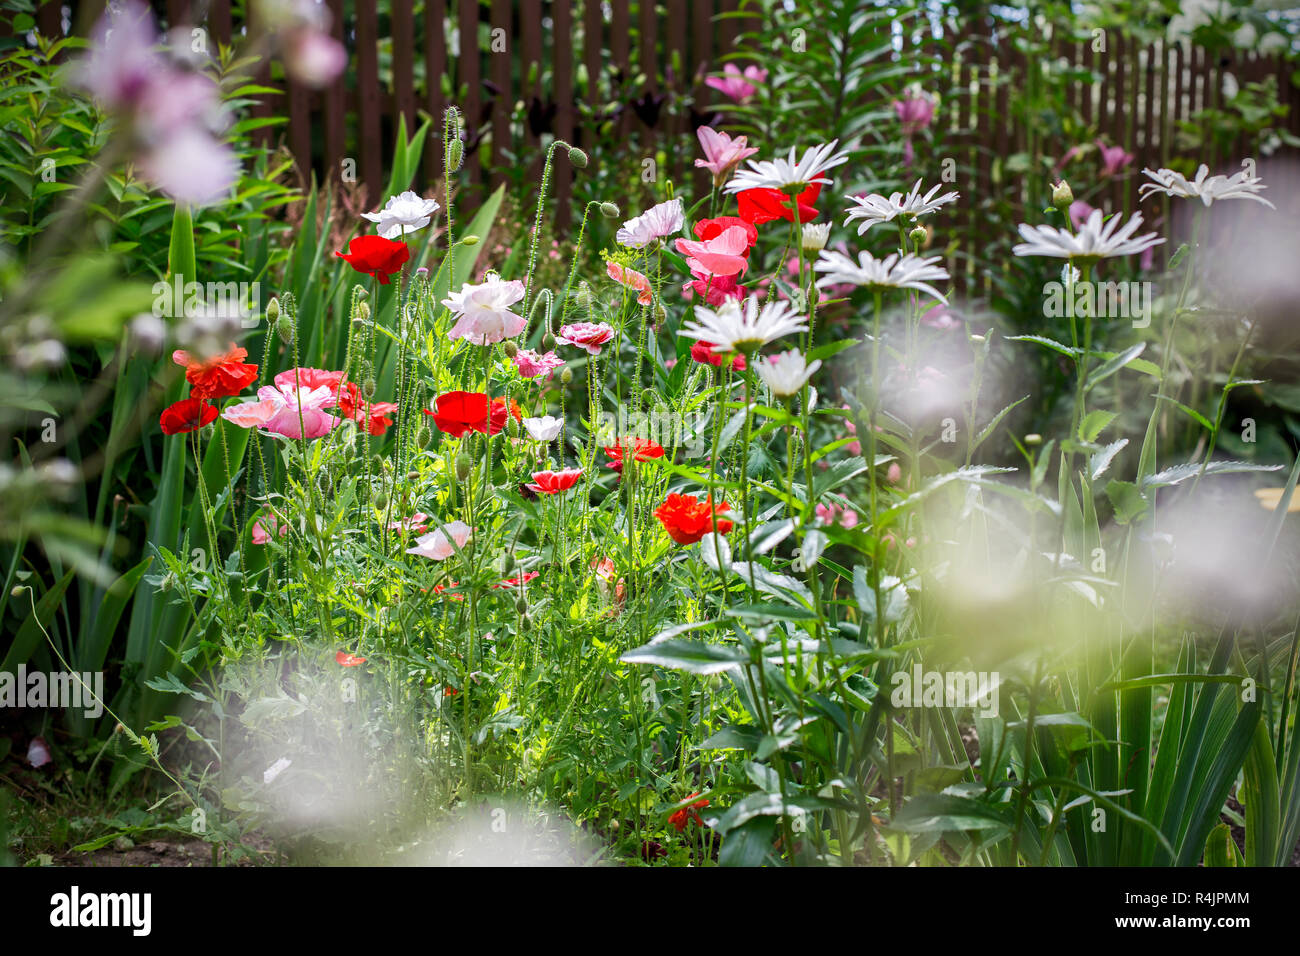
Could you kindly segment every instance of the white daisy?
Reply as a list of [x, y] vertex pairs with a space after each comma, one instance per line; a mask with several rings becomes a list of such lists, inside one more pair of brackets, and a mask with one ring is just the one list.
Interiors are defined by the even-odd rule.
[[655, 206], [636, 217], [625, 222], [616, 235], [616, 239], [620, 244], [630, 248], [641, 248], [658, 239], [673, 235], [681, 230], [684, 222], [684, 213], [682, 200], [678, 198]]
[[941, 260], [940, 256], [922, 258], [912, 253], [900, 257], [896, 252], [879, 261], [867, 251], [860, 251], [857, 262], [845, 254], [834, 251], [823, 251], [813, 268], [824, 275], [817, 283], [819, 289], [845, 283], [870, 288], [897, 288], [912, 289], [926, 293], [947, 305], [946, 297], [928, 283], [934, 281], [947, 281], [950, 277], [946, 270], [934, 264]]
[[390, 240], [398, 238], [403, 234], [416, 231], [428, 225], [433, 215], [441, 207], [437, 201], [423, 198], [413, 191], [408, 190], [390, 198], [383, 209], [378, 213], [361, 213], [363, 218], [378, 224], [377, 232], [382, 237]]
[[1076, 235], [1067, 229], [1043, 225], [1033, 226], [1021, 224], [1018, 229], [1025, 242], [1012, 247], [1015, 256], [1041, 256], [1067, 259], [1073, 262], [1085, 262], [1140, 253], [1165, 241], [1154, 233], [1133, 237], [1143, 220], [1142, 214], [1135, 214], [1123, 227], [1119, 225], [1121, 217], [1117, 215], [1104, 222], [1102, 210], [1093, 210]]
[[799, 160], [795, 160], [796, 148], [791, 146], [788, 158], [771, 161], [747, 161], [748, 169], [739, 171], [725, 187], [725, 192], [734, 193], [756, 188], [768, 188], [787, 192], [793, 187], [801, 189], [814, 184], [828, 185], [833, 181], [822, 174], [847, 161], [847, 152], [834, 153], [838, 140], [834, 140], [830, 143], [808, 148]]
[[887, 198], [876, 193], [863, 197], [849, 196], [855, 206], [847, 210], [846, 225], [856, 220], [864, 220], [858, 230], [859, 235], [865, 234], [873, 225], [889, 222], [900, 216], [913, 218], [935, 212], [944, 205], [957, 200], [960, 193], [953, 191], [936, 197], [936, 193], [942, 188], [942, 184], [936, 185], [922, 196], [920, 192], [922, 181], [918, 179], [912, 190], [905, 196], [897, 191]]
[[756, 365], [756, 371], [759, 377], [775, 396], [786, 397], [796, 394], [822, 364], [820, 359], [808, 364], [803, 353], [796, 349], [794, 349], [760, 360]]
[[734, 299], [729, 299], [716, 311], [696, 305], [694, 323], [682, 328], [678, 334], [684, 337], [714, 344], [713, 352], [724, 354], [738, 352], [749, 354], [758, 348], [786, 335], [808, 331], [807, 324], [788, 302], [776, 301], [765, 304], [760, 309], [758, 297], [751, 296], [745, 300], [743, 306]]
[[1241, 198], [1254, 200], [1275, 209], [1273, 204], [1258, 194], [1260, 190], [1267, 188], [1257, 176], [1250, 175], [1244, 170], [1230, 177], [1220, 175], [1208, 176], [1208, 166], [1201, 163], [1193, 181], [1189, 182], [1183, 175], [1171, 169], [1163, 168], [1156, 171], [1144, 169], [1142, 173], [1154, 181], [1141, 186], [1139, 190], [1141, 200], [1154, 192], [1177, 198], [1200, 198], [1207, 207], [1217, 200]]

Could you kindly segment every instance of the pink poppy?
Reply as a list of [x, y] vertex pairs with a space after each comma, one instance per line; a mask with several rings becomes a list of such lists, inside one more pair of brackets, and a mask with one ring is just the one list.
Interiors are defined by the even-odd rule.
[[653, 300], [653, 291], [649, 280], [645, 275], [635, 270], [623, 266], [610, 260], [607, 264], [607, 272], [610, 278], [624, 286], [637, 292], [637, 302], [642, 305], [650, 305]]
[[541, 354], [533, 350], [521, 349], [516, 354], [514, 361], [516, 368], [521, 376], [527, 378], [532, 378], [542, 375], [549, 377], [554, 370], [564, 364], [563, 360], [558, 357], [555, 352], [551, 351]]
[[687, 264], [693, 274], [726, 277], [744, 273], [748, 268], [747, 252], [750, 245], [746, 230], [740, 226], [730, 226], [713, 238], [701, 241], [682, 239], [676, 240], [676, 249], [688, 258]]
[[266, 511], [255, 520], [251, 533], [252, 543], [256, 545], [265, 545], [271, 540], [272, 534], [278, 533], [281, 537], [287, 534], [289, 529], [287, 524], [280, 524], [273, 513]]
[[614, 329], [606, 323], [592, 323], [583, 322], [561, 326], [555, 341], [583, 349], [593, 356], [601, 355], [601, 347], [612, 340], [614, 336]]

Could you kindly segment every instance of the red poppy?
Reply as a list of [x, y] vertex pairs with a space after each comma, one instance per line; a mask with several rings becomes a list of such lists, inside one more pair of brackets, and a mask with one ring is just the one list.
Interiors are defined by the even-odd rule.
[[[710, 801], [705, 797], [679, 809], [670, 816], [668, 821], [679, 833], [685, 830], [689, 822], [693, 820], [698, 826], [703, 826], [703, 821], [698, 811], [701, 808], [709, 806]], [[691, 800], [700, 796], [699, 792], [691, 795], [686, 799]]]
[[539, 572], [525, 572], [522, 576], [505, 578], [490, 587], [498, 589], [518, 588], [521, 584], [525, 584], [539, 576]]
[[736, 217], [724, 216], [698, 221], [694, 227], [694, 234], [702, 241], [707, 241], [716, 237], [728, 228], [735, 226], [742, 227], [746, 231], [747, 247], [743, 254], [747, 258], [758, 237], [758, 230], [752, 222]]
[[665, 454], [663, 447], [653, 440], [639, 438], [625, 437], [611, 446], [605, 447], [604, 452], [612, 459], [607, 465], [617, 472], [621, 472], [628, 454], [632, 453], [635, 461], [644, 461], [656, 458], [663, 458]]
[[683, 284], [683, 295], [690, 291], [695, 295], [704, 298], [710, 306], [715, 308], [721, 305], [728, 299], [742, 300], [749, 291], [746, 287], [739, 285], [735, 276], [710, 276], [699, 273], [693, 273], [694, 279]]
[[[491, 434], [497, 434], [505, 427], [507, 419], [506, 402], [504, 398], [494, 398], [491, 403], [490, 428]], [[509, 414], [518, 421], [522, 421], [521, 409], [516, 400], [510, 399]]]
[[558, 472], [551, 470], [538, 471], [532, 474], [533, 482], [527, 486], [532, 491], [545, 494], [555, 494], [564, 492], [571, 488], [583, 474], [581, 469], [563, 469]]
[[679, 544], [693, 544], [702, 539], [704, 535], [715, 528], [719, 534], [726, 534], [733, 528], [733, 522], [728, 519], [716, 517], [718, 513], [730, 511], [729, 505], [725, 500], [715, 508], [710, 497], [701, 503], [694, 495], [669, 494], [662, 505], [652, 513], [659, 519], [673, 540]]
[[[713, 351], [715, 344], [700, 340], [691, 345], [690, 353], [693, 360], [699, 363], [711, 365], [717, 367], [721, 367], [723, 363], [724, 353], [718, 353]], [[731, 361], [732, 370], [743, 371], [747, 368], [746, 361], [743, 355], [737, 354]]]
[[167, 435], [189, 432], [205, 426], [215, 420], [218, 414], [218, 409], [203, 398], [191, 397], [175, 403], [163, 411], [160, 417], [161, 430]]
[[[432, 593], [439, 594], [450, 588], [455, 588], [459, 586], [458, 582], [454, 581], [449, 581], [445, 584], [440, 583], [433, 586]], [[451, 593], [446, 595], [453, 600], [458, 601], [464, 601], [464, 595], [459, 593]]]
[[335, 255], [347, 261], [356, 271], [375, 277], [380, 284], [390, 284], [390, 274], [397, 273], [410, 257], [410, 251], [405, 243], [387, 239], [377, 235], [363, 235], [354, 238], [350, 241], [347, 253], [336, 251]]
[[[504, 398], [489, 399], [484, 393], [460, 391], [454, 391], [437, 396], [434, 410], [425, 409], [424, 413], [433, 417], [436, 426], [442, 431], [454, 437], [460, 437], [469, 431], [496, 434], [504, 428], [507, 418], [506, 404]], [[509, 414], [519, 420], [523, 418], [518, 402], [511, 400]]]
[[444, 697], [455, 696], [459, 694], [459, 690], [456, 689], [449, 686], [445, 686], [443, 694]]
[[358, 666], [366, 662], [367, 658], [352, 655], [340, 650], [336, 654], [336, 662], [340, 665], [346, 667], [353, 667]]
[[203, 399], [214, 399], [237, 395], [256, 380], [258, 375], [258, 365], [245, 364], [243, 360], [247, 357], [247, 350], [232, 344], [228, 352], [202, 361], [196, 360], [185, 350], [174, 350], [172, 358], [176, 364], [186, 367], [186, 380], [191, 384], [191, 397]]
[[[794, 213], [789, 204], [790, 198], [788, 194], [776, 189], [758, 188], [741, 191], [738, 195], [739, 216], [745, 221], [757, 225], [778, 219], [793, 221]], [[814, 205], [820, 194], [821, 184], [812, 184], [798, 196], [800, 224], [813, 221], [820, 215]]]
[[362, 396], [360, 389], [355, 382], [350, 381], [343, 384], [343, 388], [338, 390], [336, 382], [337, 406], [343, 416], [366, 427], [371, 435], [378, 436], [384, 434], [393, 423], [391, 416], [398, 408], [397, 404], [385, 402], [366, 402]]

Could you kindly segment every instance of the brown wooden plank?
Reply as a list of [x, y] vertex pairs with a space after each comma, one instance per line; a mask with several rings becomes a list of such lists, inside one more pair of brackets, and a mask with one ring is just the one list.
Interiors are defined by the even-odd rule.
[[587, 77], [585, 100], [589, 106], [594, 107], [602, 101], [602, 78], [604, 71], [603, 48], [603, 20], [600, 0], [583, 0], [583, 25], [584, 59]]
[[[545, 99], [542, 21], [542, 6], [540, 0], [519, 0], [519, 32], [521, 39], [521, 95], [527, 112], [542, 114]], [[525, 122], [524, 129], [523, 157], [529, 166], [531, 179], [540, 181], [544, 158], [541, 138], [531, 122]]]
[[360, 158], [360, 178], [366, 188], [368, 209], [383, 204], [385, 197], [381, 196], [385, 183], [383, 161], [387, 148], [381, 138], [383, 102], [378, 76], [378, 28], [376, 7], [372, 4], [361, 3], [356, 5], [357, 87], [358, 130]]
[[613, 97], [621, 107], [617, 128], [620, 137], [626, 137], [630, 129], [630, 119], [631, 111], [627, 103], [627, 95], [630, 89], [629, 80], [629, 44], [630, 0], [610, 0], [612, 11], [610, 23], [609, 44], [616, 86]]
[[513, 29], [511, 16], [513, 7], [511, 0], [492, 0], [490, 13], [491, 43], [489, 50], [489, 75], [494, 88], [491, 104], [492, 127], [490, 176], [493, 188], [502, 181], [506, 154], [512, 153], [510, 123], [515, 99], [512, 86], [512, 63], [518, 54], [520, 37]]
[[479, 7], [477, 0], [458, 0], [458, 21], [460, 37], [460, 53], [458, 65], [458, 81], [463, 90], [463, 107], [465, 130], [464, 172], [460, 178], [463, 192], [462, 207], [472, 204], [479, 194], [483, 173], [478, 147], [478, 132], [481, 122], [481, 78], [478, 39]]
[[167, 20], [166, 27], [170, 29], [179, 25], [191, 23], [190, 14], [190, 0], [167, 0], [165, 7]]
[[692, 81], [702, 86], [703, 74], [713, 69], [713, 0], [692, 0], [691, 6], [692, 14], [692, 38], [691, 57], [688, 68], [692, 75]]
[[394, 118], [394, 126], [398, 116], [404, 116], [408, 135], [413, 135], [418, 126], [416, 119], [416, 99], [414, 85], [414, 48], [415, 34], [413, 0], [392, 0], [390, 24], [391, 28]]
[[[342, 174], [342, 163], [346, 156], [346, 126], [347, 116], [345, 102], [346, 85], [351, 66], [350, 62], [338, 77], [322, 91], [323, 161], [323, 182], [340, 179]], [[330, 34], [336, 41], [343, 43], [344, 33], [343, 0], [329, 0], [328, 5], [331, 17]]]
[[208, 8], [207, 20], [209, 31], [218, 42], [225, 45], [230, 45], [232, 33], [232, 17], [230, 0], [210, 0]]
[[[574, 88], [573, 11], [570, 0], [557, 0], [552, 6], [553, 25], [552, 64], [556, 105], [555, 131], [556, 137], [572, 144], [575, 127]], [[557, 231], [567, 228], [572, 218], [572, 194], [574, 171], [566, 156], [560, 156], [556, 164], [555, 177], [556, 211], [555, 219]]]
[[56, 38], [63, 36], [62, 25], [62, 3], [48, 0], [38, 7], [36, 13], [37, 30], [45, 37]]
[[288, 144], [300, 172], [304, 179], [310, 179], [312, 168], [311, 135], [312, 129], [310, 89], [290, 77], [286, 82], [288, 101]]
[[431, 184], [442, 175], [443, 163], [443, 126], [446, 103], [442, 82], [447, 72], [447, 42], [445, 26], [446, 11], [446, 0], [425, 0], [424, 49], [426, 82], [425, 95], [426, 108], [434, 119], [435, 140], [425, 143], [424, 162], [427, 181]]
[[[686, 0], [667, 0], [667, 32], [665, 40], [664, 88], [679, 103], [667, 119], [666, 134], [676, 141], [689, 132], [689, 117], [678, 99], [686, 94], [690, 81], [688, 37], [687, 29], [689, 20]], [[690, 175], [693, 165], [695, 142], [690, 142], [682, 149], [670, 151], [670, 173], [678, 183], [685, 183]]]
[[[1110, 145], [1123, 145], [1126, 141], [1126, 124], [1128, 119], [1126, 106], [1127, 74], [1129, 45], [1122, 33], [1116, 31], [1111, 39], [1114, 49], [1111, 56], [1113, 72], [1110, 88], [1108, 126], [1106, 138]], [[1119, 182], [1113, 178], [1105, 191], [1107, 198], [1107, 213], [1121, 211], [1123, 206], [1123, 192]]]

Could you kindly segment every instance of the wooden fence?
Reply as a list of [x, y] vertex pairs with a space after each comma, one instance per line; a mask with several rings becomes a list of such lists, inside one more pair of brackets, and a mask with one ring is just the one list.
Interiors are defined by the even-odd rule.
[[[266, 142], [283, 139], [304, 171], [337, 176], [344, 158], [353, 159], [372, 206], [380, 201], [399, 115], [413, 131], [422, 114], [440, 117], [445, 106], [455, 102], [466, 118], [466, 179], [470, 190], [493, 184], [511, 167], [537, 175], [540, 149], [551, 135], [583, 146], [592, 119], [610, 123], [623, 143], [635, 137], [644, 156], [655, 142], [689, 133], [702, 116], [689, 110], [693, 97], [725, 109], [725, 99], [703, 87], [705, 74], [718, 70], [746, 23], [741, 0], [419, 0], [325, 0], [333, 16], [332, 32], [350, 52], [348, 70], [324, 91], [284, 80], [283, 93], [265, 97], [255, 112], [288, 116], [288, 124], [263, 131]], [[1203, 49], [1162, 42], [1139, 45], [1116, 30], [1106, 32], [1104, 53], [1088, 42], [1054, 41], [1049, 63], [1027, 63], [1012, 41], [1016, 26], [991, 19], [965, 22], [963, 35], [942, 37], [942, 20], [901, 32], [895, 56], [905, 57], [914, 49], [935, 54], [935, 72], [919, 79], [945, 96], [932, 149], [918, 143], [916, 174], [937, 182], [942, 158], [955, 158], [962, 171], [958, 185], [970, 202], [956, 216], [967, 249], [980, 235], [980, 202], [1011, 200], [1014, 215], [1042, 197], [1042, 183], [1029, 184], [1007, 159], [1030, 148], [1029, 131], [1041, 125], [1012, 114], [1012, 89], [1023, 90], [1032, 69], [1087, 68], [1066, 85], [1066, 102], [1109, 143], [1137, 155], [1125, 174], [1108, 181], [1097, 205], [1135, 210], [1142, 166], [1166, 165], [1178, 152], [1177, 125], [1221, 104], [1224, 75], [1230, 71], [1240, 86], [1272, 76], [1290, 113], [1284, 125], [1300, 135], [1300, 93], [1289, 83], [1292, 66], [1280, 58], [1235, 51], [1213, 59]], [[243, 30], [229, 0], [164, 0], [155, 9], [167, 24], [202, 24], [223, 44]], [[53, 33], [92, 18], [99, 3], [44, 3], [37, 14], [40, 30]], [[1219, 169], [1235, 168], [1252, 146], [1243, 139], [1224, 154], [1198, 156]], [[572, 184], [570, 166], [561, 160], [554, 167], [561, 219], [567, 213]], [[694, 147], [669, 151], [671, 175], [682, 177], [696, 154]], [[1041, 155], [1060, 157], [1075, 143], [1040, 139], [1031, 145]], [[440, 149], [425, 148], [425, 173], [430, 182], [439, 175]]]

